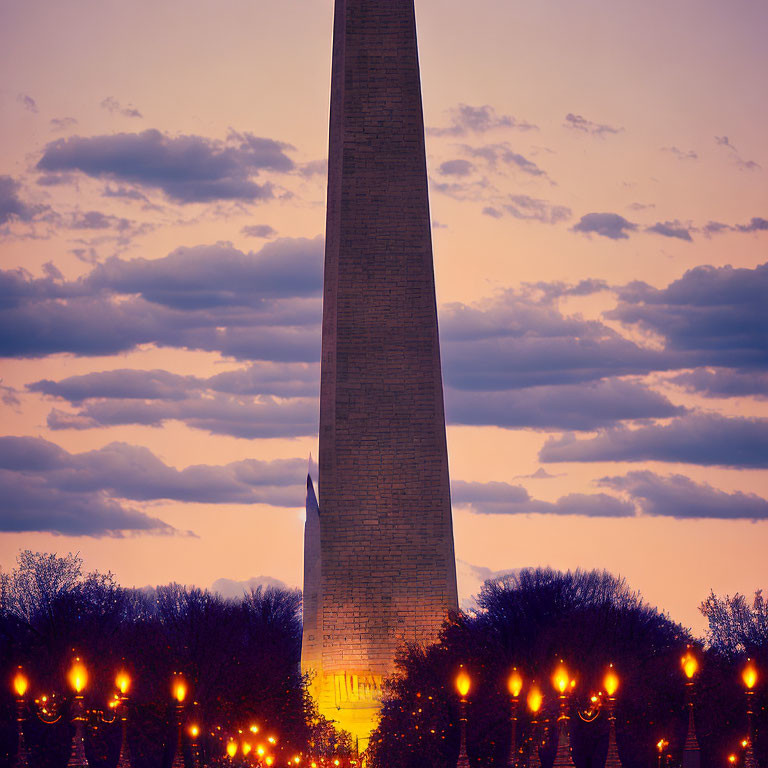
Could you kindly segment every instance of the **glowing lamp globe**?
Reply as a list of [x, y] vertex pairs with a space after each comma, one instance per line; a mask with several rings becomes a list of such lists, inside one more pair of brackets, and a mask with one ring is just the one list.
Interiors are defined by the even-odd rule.
[[742, 679], [746, 688], [751, 691], [756, 685], [758, 678], [758, 674], [756, 668], [751, 660], [748, 660], [748, 662], [742, 673]]
[[535, 715], [540, 711], [543, 701], [543, 696], [540, 690], [537, 686], [533, 686], [530, 690], [527, 697], [527, 704], [530, 711]]
[[120, 672], [116, 678], [116, 685], [119, 690], [124, 696], [130, 688], [131, 680], [128, 674], [124, 672]]
[[508, 689], [513, 698], [518, 698], [523, 687], [523, 679], [517, 668], [514, 668], [508, 680]]
[[246, 756], [251, 752], [252, 748], [250, 743], [246, 742], [245, 741], [242, 745], [242, 750], [243, 756]]
[[182, 680], [176, 680], [173, 685], [173, 695], [179, 704], [183, 703], [186, 697], [187, 693], [187, 688], [186, 683]]
[[274, 758], [271, 756], [267, 756], [265, 760], [265, 762], [267, 766], [271, 766], [274, 762]]
[[15, 676], [13, 682], [13, 686], [16, 693], [19, 698], [23, 698], [28, 688], [28, 680], [20, 670]]
[[233, 741], [228, 741], [226, 748], [226, 753], [230, 759], [234, 758], [237, 752], [237, 744]]
[[466, 671], [462, 670], [458, 675], [455, 682], [457, 690], [462, 698], [466, 697], [471, 687], [471, 681], [469, 676]]
[[88, 675], [86, 669], [78, 657], [75, 661], [69, 672], [68, 676], [70, 685], [79, 696], [87, 685]]
[[[552, 677], [552, 681], [554, 688], [564, 695], [572, 681], [570, 679], [569, 673], [564, 663], [561, 661]], [[572, 684], [576, 684], [574, 680]]]
[[618, 676], [611, 665], [605, 676], [603, 683], [606, 692], [609, 697], [613, 697], [619, 688], [620, 681]]
[[194, 739], [195, 739], [199, 736], [200, 730], [198, 726], [196, 725], [192, 725], [189, 729], [190, 736]]
[[682, 657], [681, 662], [682, 668], [685, 675], [691, 681], [698, 671], [699, 664], [695, 656], [689, 651]]

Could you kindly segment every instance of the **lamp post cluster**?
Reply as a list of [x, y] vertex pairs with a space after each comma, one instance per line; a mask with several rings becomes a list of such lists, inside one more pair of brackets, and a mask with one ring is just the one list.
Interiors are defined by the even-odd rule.
[[[540, 748], [546, 745], [539, 732], [539, 716], [545, 696], [534, 680], [529, 687], [526, 699], [530, 717], [530, 728], [521, 750], [517, 749], [520, 697], [524, 684], [523, 677], [517, 668], [513, 668], [508, 680], [508, 688], [511, 699], [511, 744], [505, 768], [541, 768]], [[570, 696], [576, 686], [576, 680], [572, 678], [564, 662], [560, 660], [552, 676], [552, 684], [558, 700], [557, 727], [555, 733], [556, 752], [553, 768], [575, 768], [571, 750], [570, 717]], [[612, 663], [605, 672], [602, 692], [592, 697], [594, 707], [580, 716], [588, 722], [597, 718], [604, 703], [608, 721], [609, 737], [605, 768], [621, 768], [622, 764], [618, 750], [616, 734], [616, 702], [621, 680]], [[686, 689], [687, 733], [682, 756], [682, 768], [701, 768], [701, 755], [695, 727], [694, 708], [695, 681], [699, 670], [698, 659], [689, 646], [681, 661]], [[749, 660], [741, 673], [746, 696], [747, 736], [741, 743], [744, 750], [744, 768], [759, 768], [754, 753], [753, 696], [759, 676], [753, 661]], [[468, 697], [471, 686], [470, 676], [462, 665], [455, 682], [459, 697], [460, 748], [457, 768], [470, 768], [466, 736]], [[658, 768], [665, 768], [664, 759], [669, 742], [663, 738], [656, 745], [658, 753]], [[730, 763], [735, 764], [736, 756], [731, 754]]]

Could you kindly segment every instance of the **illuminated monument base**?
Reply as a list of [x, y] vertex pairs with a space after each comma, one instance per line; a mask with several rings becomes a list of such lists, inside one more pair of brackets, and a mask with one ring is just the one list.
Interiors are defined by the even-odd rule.
[[321, 370], [319, 453], [319, 508], [308, 509], [305, 543], [304, 618], [302, 669], [313, 676], [312, 689], [322, 715], [353, 734], [363, 750], [377, 721], [383, 681], [394, 672], [395, 653], [406, 644], [434, 642], [448, 612], [458, 607], [428, 194], [420, 79], [413, 0], [335, 0]]

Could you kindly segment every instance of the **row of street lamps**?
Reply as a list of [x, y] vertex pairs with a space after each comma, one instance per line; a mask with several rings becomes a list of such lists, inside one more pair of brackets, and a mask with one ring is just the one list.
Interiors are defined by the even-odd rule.
[[[552, 683], [559, 702], [557, 725], [557, 750], [553, 768], [575, 768], [571, 752], [568, 699], [576, 684], [564, 662], [560, 661], [552, 676]], [[685, 680], [688, 721], [687, 734], [683, 752], [682, 768], [700, 768], [700, 749], [696, 733], [693, 708], [695, 679], [699, 669], [698, 660], [690, 648], [680, 661]], [[622, 764], [617, 749], [615, 715], [616, 695], [620, 685], [619, 676], [612, 663], [604, 674], [603, 687], [609, 724], [609, 742], [605, 768], [621, 768]], [[534, 680], [529, 687], [526, 700], [531, 717], [531, 729], [519, 768], [542, 768], [537, 744], [538, 718], [544, 699], [541, 689]], [[744, 768], [758, 768], [753, 745], [753, 697], [759, 674], [751, 659], [741, 671], [747, 702], [747, 737], [741, 742], [745, 751]], [[518, 668], [513, 668], [507, 682], [511, 700], [511, 746], [505, 768], [517, 768], [516, 752], [520, 697], [525, 682]], [[460, 748], [457, 768], [469, 768], [470, 764], [466, 748], [467, 708], [471, 679], [463, 664], [455, 679], [460, 705]], [[656, 745], [659, 751], [661, 768], [661, 756], [670, 742], [663, 739]], [[591, 701], [599, 707], [603, 699], [603, 691], [591, 697]], [[731, 763], [736, 762], [733, 754], [729, 759]]]

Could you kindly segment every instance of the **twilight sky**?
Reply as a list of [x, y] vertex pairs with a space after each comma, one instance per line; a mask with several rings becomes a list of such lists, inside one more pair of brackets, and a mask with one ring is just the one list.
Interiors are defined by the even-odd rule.
[[[605, 568], [622, 575], [651, 602], [699, 632], [704, 628], [696, 607], [711, 590], [729, 594], [768, 586], [768, 103], [766, 96], [768, 6], [761, 0], [518, 2], [417, 0], [459, 579], [464, 599], [494, 572], [526, 566]], [[82, 553], [88, 567], [113, 571], [124, 585], [183, 582], [234, 589], [233, 583], [264, 577], [300, 586], [304, 489], [308, 454], [316, 454], [325, 183], [332, 0], [0, 0], [0, 400], [0, 566], [10, 568], [19, 549]]]

